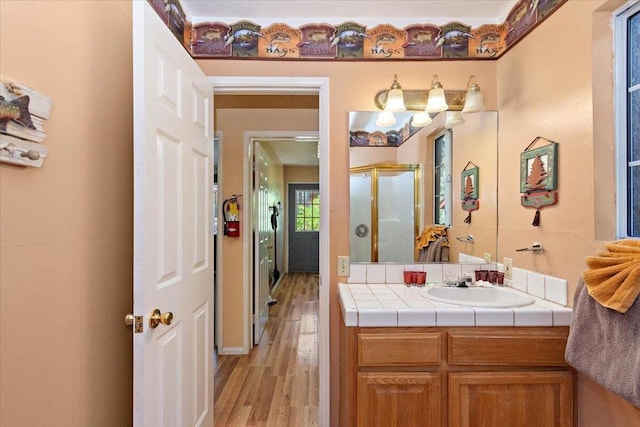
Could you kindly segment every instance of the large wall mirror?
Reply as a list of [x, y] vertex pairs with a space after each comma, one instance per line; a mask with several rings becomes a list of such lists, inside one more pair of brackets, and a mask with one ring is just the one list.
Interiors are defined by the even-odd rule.
[[[498, 152], [497, 129], [498, 112], [490, 111], [462, 115], [464, 122], [449, 128], [447, 117], [451, 118], [451, 112], [438, 113], [429, 125], [421, 128], [412, 128], [409, 124], [411, 112], [399, 113], [396, 126], [381, 128], [375, 124], [379, 112], [360, 111], [350, 113], [350, 257], [352, 262], [464, 262], [469, 256], [483, 258], [489, 253], [494, 261], [497, 251], [497, 160]], [[472, 192], [477, 198], [477, 210], [463, 210], [463, 203]], [[446, 250], [441, 250], [440, 245], [446, 246]], [[472, 175], [468, 172], [477, 167]]]

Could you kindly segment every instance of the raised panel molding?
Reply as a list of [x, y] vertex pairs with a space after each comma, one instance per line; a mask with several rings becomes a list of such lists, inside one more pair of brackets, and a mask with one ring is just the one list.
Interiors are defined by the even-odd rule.
[[197, 420], [196, 425], [200, 425], [201, 421], [205, 418], [208, 410], [208, 404], [210, 397], [210, 384], [208, 383], [209, 369], [209, 364], [207, 360], [207, 349], [209, 345], [209, 332], [208, 328], [209, 322], [209, 305], [205, 303], [194, 311], [193, 316], [193, 332], [194, 352], [193, 371], [194, 397], [193, 401], [194, 419]]
[[380, 372], [382, 373], [358, 373], [357, 389], [358, 399], [358, 427], [417, 426], [431, 427], [441, 425], [441, 377], [439, 373], [422, 373]]
[[183, 104], [182, 71], [172, 60], [160, 50], [156, 50], [157, 66], [157, 97], [161, 104], [180, 118], [183, 116], [182, 109]]
[[467, 427], [480, 425], [501, 426], [542, 427], [571, 426], [573, 414], [572, 397], [572, 376], [570, 372], [496, 372], [470, 373], [449, 373], [449, 427]]
[[192, 86], [193, 111], [193, 122], [195, 127], [205, 135], [205, 137], [210, 138], [211, 134], [211, 130], [209, 127], [210, 120], [207, 119], [211, 113], [208, 96], [195, 85]]
[[157, 259], [159, 276], [158, 287], [162, 288], [170, 285], [182, 277], [182, 260], [183, 256], [182, 237], [183, 211], [181, 207], [182, 191], [182, 145], [180, 141], [164, 133], [159, 132], [156, 134], [157, 140], [157, 185], [158, 189], [157, 200], [159, 210], [157, 236], [158, 255]]
[[160, 418], [155, 425], [166, 427], [181, 425], [182, 421], [182, 380], [183, 364], [181, 348], [182, 348], [182, 337], [181, 324], [178, 322], [167, 331], [157, 338], [157, 350], [160, 355], [160, 362], [158, 366], [161, 372], [155, 373], [160, 380], [159, 389], [157, 396], [161, 396], [162, 400], [161, 411], [158, 415]]
[[208, 230], [209, 198], [209, 186], [212, 181], [210, 175], [208, 157], [206, 153], [194, 149], [192, 152], [192, 173], [194, 197], [194, 204], [192, 208], [192, 234], [191, 239], [193, 246], [193, 257], [192, 264], [193, 272], [196, 273], [208, 268], [209, 263], [208, 242], [210, 230]]

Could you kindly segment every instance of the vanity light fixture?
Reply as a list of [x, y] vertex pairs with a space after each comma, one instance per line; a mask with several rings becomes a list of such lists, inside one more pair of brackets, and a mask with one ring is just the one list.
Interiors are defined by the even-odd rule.
[[435, 113], [445, 111], [449, 108], [445, 98], [445, 94], [442, 85], [439, 81], [437, 75], [434, 75], [432, 81], [431, 86], [431, 90], [429, 91], [427, 105], [425, 111], [429, 113]]
[[[430, 124], [433, 115], [443, 111], [470, 113], [479, 112], [484, 110], [483, 96], [473, 74], [469, 78], [466, 90], [444, 90], [437, 75], [433, 76], [430, 90], [403, 90], [397, 80], [397, 75], [394, 75], [394, 80], [390, 89], [378, 92], [374, 98], [375, 104], [381, 111], [376, 123], [379, 127], [389, 127], [395, 125], [395, 119], [392, 112], [415, 111], [411, 124], [414, 127], [421, 127]], [[452, 127], [464, 123], [464, 119], [458, 114], [450, 118]]]
[[393, 112], [402, 112], [406, 111], [406, 107], [404, 103], [403, 91], [397, 79], [397, 74], [394, 74], [394, 80], [387, 94], [387, 101], [383, 110], [380, 112], [376, 121], [376, 126], [384, 128], [393, 126], [396, 122]]
[[385, 106], [384, 111], [389, 112], [402, 112], [406, 111], [406, 107], [404, 103], [403, 91], [397, 79], [397, 74], [394, 74], [394, 79], [390, 89], [387, 96], [387, 102]]
[[472, 113], [479, 112], [484, 110], [483, 96], [478, 85], [475, 80], [475, 76], [471, 75], [468, 82], [467, 89], [464, 106], [461, 113]]

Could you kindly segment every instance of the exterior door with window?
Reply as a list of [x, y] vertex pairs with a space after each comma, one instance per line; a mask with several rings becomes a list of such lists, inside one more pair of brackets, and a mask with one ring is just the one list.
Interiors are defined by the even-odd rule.
[[288, 272], [319, 272], [319, 238], [320, 216], [320, 197], [318, 184], [290, 184], [288, 197], [289, 205], [288, 223], [289, 257]]

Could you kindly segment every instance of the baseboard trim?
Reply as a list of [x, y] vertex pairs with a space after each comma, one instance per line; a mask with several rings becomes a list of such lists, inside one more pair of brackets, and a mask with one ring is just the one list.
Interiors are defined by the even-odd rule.
[[244, 355], [249, 353], [242, 347], [225, 347], [220, 351], [219, 350], [218, 354], [223, 355]]

